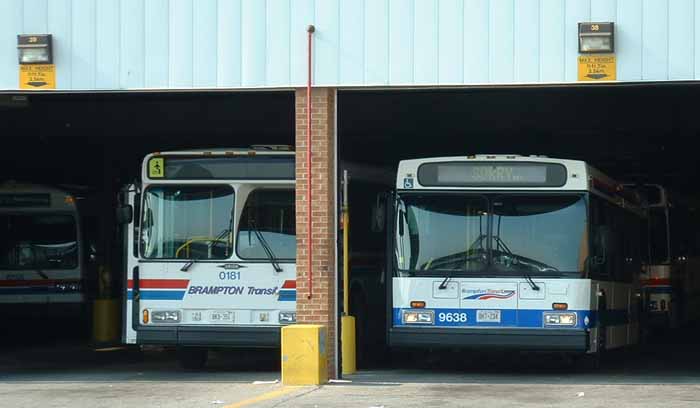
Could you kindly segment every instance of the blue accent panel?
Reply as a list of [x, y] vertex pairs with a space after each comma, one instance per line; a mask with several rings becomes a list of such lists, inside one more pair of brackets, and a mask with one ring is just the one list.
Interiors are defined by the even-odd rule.
[[665, 294], [670, 294], [675, 292], [675, 290], [670, 286], [660, 286], [656, 287], [647, 287], [643, 288], [644, 293], [652, 294], [652, 293], [656, 294], [660, 293]]
[[242, 39], [241, 43], [242, 65], [242, 86], [256, 86], [265, 85], [266, 65], [266, 2], [258, 0], [242, 0]]
[[[73, 45], [72, 41], [73, 37], [72, 32], [72, 4], [70, 0], [51, 0], [48, 6], [48, 32], [53, 34], [53, 41], [54, 63], [56, 66], [56, 89], [70, 89], [74, 88], [72, 81], [72, 62]], [[27, 11], [25, 4], [25, 15]]]
[[218, 0], [217, 39], [218, 54], [217, 63], [217, 85], [221, 87], [231, 87], [241, 85], [241, 0]]
[[23, 32], [23, 2], [17, 1], [0, 1], [0, 37], [3, 39], [0, 43], [0, 89], [14, 89], [19, 87], [18, 80], [18, 63], [16, 35]]
[[669, 34], [668, 44], [669, 46], [668, 55], [668, 75], [670, 80], [684, 80], [693, 79], [694, 75], [694, 4], [693, 0], [674, 0], [669, 3], [669, 21], [674, 22], [668, 26]]
[[168, 86], [169, 82], [169, 20], [167, 17], [170, 13], [168, 0], [148, 0], [145, 5], [145, 86], [149, 88], [164, 88]]
[[414, 4], [414, 0], [390, 0], [389, 5], [389, 82], [392, 84], [412, 84], [414, 80]]
[[[437, 309], [423, 309], [435, 312], [435, 324], [428, 327], [470, 327], [539, 328], [544, 329], [555, 328], [560, 329], [564, 328], [579, 329], [586, 328], [593, 324], [594, 320], [594, 312], [582, 310], [576, 311], [566, 311], [577, 313], [577, 322], [576, 326], [564, 327], [566, 326], [544, 326], [543, 317], [543, 312], [556, 312], [551, 310], [530, 310], [500, 309], [501, 313], [501, 323], [489, 323], [477, 322], [477, 309], [472, 309], [441, 308]], [[415, 327], [419, 327], [422, 325], [408, 325], [402, 324], [401, 314], [403, 310], [417, 310], [415, 309], [393, 308], [393, 326]], [[447, 314], [458, 315], [466, 313], [467, 317], [467, 322], [458, 322], [438, 321], [441, 313]], [[584, 323], [585, 317], [589, 317], [590, 325], [586, 327]], [[611, 314], [609, 318], [612, 321], [619, 316]], [[626, 312], [624, 314], [626, 318]]]
[[314, 36], [315, 55], [314, 58], [314, 84], [322, 86], [325, 85], [332, 85], [338, 83], [339, 73], [338, 59], [339, 31], [339, 7], [338, 0], [324, 0], [315, 2], [315, 26], [316, 30]]
[[617, 4], [617, 0], [591, 0], [591, 14], [590, 21], [595, 22], [616, 22]]
[[642, 3], [638, 0], [618, 0], [617, 19], [615, 29], [615, 35], [617, 62], [617, 74], [618, 80], [642, 80], [642, 55], [643, 51], [642, 36]]
[[96, 22], [95, 18], [96, 8], [96, 0], [73, 0], [72, 7], [73, 7], [72, 22], [72, 54], [71, 65], [72, 71], [70, 76], [72, 81], [72, 88], [79, 89], [95, 89], [95, 82]]
[[578, 77], [578, 23], [590, 21], [590, 11], [591, 5], [590, 0], [576, 0], [574, 1], [566, 1], [565, 6], [565, 50], [564, 54], [565, 74], [565, 80], [571, 82], [576, 82]]
[[365, 84], [372, 85], [383, 85], [388, 83], [389, 76], [389, 5], [388, 0], [372, 0], [365, 3], [365, 33], [364, 37], [365, 55], [365, 61], [364, 72]]
[[[185, 295], [185, 290], [140, 290], [140, 300], [182, 300]], [[128, 289], [127, 296], [128, 301], [133, 299], [133, 291]]]
[[193, 87], [193, 0], [171, 0], [170, 7], [170, 38], [169, 43], [170, 71], [169, 78], [171, 87], [178, 88]]
[[565, 46], [566, 32], [565, 3], [560, 0], [541, 0], [540, 17], [541, 32], [540, 30], [539, 80], [543, 82], [561, 82], [565, 80]]
[[464, 13], [463, 6], [463, 0], [442, 0], [437, 3], [439, 8], [438, 23], [439, 31], [438, 35], [439, 45], [438, 43], [439, 60], [438, 62], [439, 76], [438, 80], [440, 84], [458, 84], [463, 82], [463, 56], [464, 48], [463, 17]]
[[489, 64], [490, 70], [490, 79], [492, 82], [505, 83], [513, 82], [514, 76], [514, 0], [501, 0], [490, 2], [489, 32], [490, 54]]
[[518, 82], [536, 82], [539, 80], [540, 68], [539, 64], [540, 60], [540, 28], [541, 30], [539, 0], [518, 0], [515, 5], [515, 20], [514, 24], [515, 34], [515, 80]]
[[120, 89], [119, 76], [120, 40], [120, 10], [119, 3], [111, 1], [97, 1], [96, 6], [96, 42], [98, 45], [96, 48], [96, 89]]
[[120, 82], [122, 87], [127, 88], [141, 88], [145, 86], [145, 48], [144, 44], [145, 26], [145, 9], [144, 0], [121, 0], [121, 11], [120, 16], [121, 20], [120, 33]]
[[414, 3], [414, 48], [413, 52], [414, 58], [414, 83], [419, 84], [433, 84], [438, 83], [438, 15], [437, 2], [434, 0], [421, 0]]
[[280, 290], [279, 292], [278, 301], [296, 301], [296, 294], [297, 294], [296, 290]]
[[[48, 13], [49, 0], [12, 0], [4, 2], [24, 2], [23, 13], [23, 23], [24, 29], [22, 33], [27, 34], [45, 34], [49, 33], [48, 26], [48, 19], [49, 11]], [[18, 32], [14, 34], [20, 34]]]
[[364, 51], [363, 47], [364, 43], [364, 0], [340, 0], [339, 5], [341, 18], [339, 22], [339, 48], [338, 52], [339, 60], [339, 79], [340, 83], [356, 85], [361, 85], [364, 81]]
[[266, 47], [267, 52], [266, 71], [266, 79], [268, 85], [279, 86], [284, 86], [290, 82], [290, 10], [291, 6], [290, 0], [267, 0], [266, 33], [267, 42]]
[[217, 83], [217, 42], [218, 38], [217, 19], [217, 0], [198, 0], [193, 3], [193, 87], [215, 87]]
[[489, 73], [490, 69], [489, 62], [489, 35], [490, 31], [489, 26], [489, 0], [465, 0], [464, 5], [464, 35], [463, 39], [464, 49], [464, 72], [463, 77], [465, 83], [487, 83], [489, 80]]
[[304, 86], [307, 82], [307, 30], [308, 25], [313, 24], [315, 19], [314, 4], [314, 0], [292, 0], [291, 7], [290, 45], [291, 51], [290, 57], [291, 69], [291, 82], [300, 86]]
[[644, 80], [663, 80], [668, 79], [668, 0], [642, 0], [643, 4], [642, 41], [643, 45], [642, 68], [642, 75]]

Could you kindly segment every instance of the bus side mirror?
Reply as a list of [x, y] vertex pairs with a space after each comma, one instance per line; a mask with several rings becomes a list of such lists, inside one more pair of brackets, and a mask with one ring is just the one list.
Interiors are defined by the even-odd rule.
[[131, 205], [124, 205], [117, 208], [116, 213], [116, 221], [120, 224], [130, 224], [133, 220], [133, 209]]
[[377, 195], [376, 203], [372, 210], [372, 219], [371, 230], [376, 233], [384, 231], [386, 222], [386, 201], [381, 195]]

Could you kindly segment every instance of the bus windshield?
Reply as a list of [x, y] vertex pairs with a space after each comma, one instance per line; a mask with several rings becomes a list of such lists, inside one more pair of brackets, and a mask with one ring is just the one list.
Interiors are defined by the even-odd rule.
[[79, 259], [77, 237], [77, 228], [75, 218], [68, 214], [2, 214], [0, 218], [0, 269], [77, 269]]
[[236, 243], [238, 255], [241, 259], [252, 260], [283, 259], [287, 260], [296, 258], [296, 242], [295, 197], [294, 190], [288, 189], [281, 190], [265, 189], [259, 189], [252, 192], [248, 197], [242, 213]]
[[191, 186], [178, 185], [180, 186], [154, 186], [146, 190], [144, 197], [141, 245], [144, 257], [154, 259], [228, 259], [232, 252], [232, 219], [234, 200], [234, 189], [227, 185]]
[[509, 275], [536, 274], [557, 275], [564, 273], [581, 273], [588, 253], [586, 205], [584, 195], [487, 194], [481, 195], [451, 194], [407, 195], [399, 199], [396, 235], [396, 257], [399, 271], [412, 273], [433, 275], [446, 271], [471, 275]]

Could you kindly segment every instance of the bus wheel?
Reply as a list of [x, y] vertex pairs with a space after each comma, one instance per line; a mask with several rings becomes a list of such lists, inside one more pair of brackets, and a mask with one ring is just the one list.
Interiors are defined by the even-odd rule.
[[178, 360], [182, 368], [189, 370], [196, 370], [200, 369], [204, 367], [207, 361], [208, 355], [208, 351], [206, 348], [190, 347], [182, 347], [177, 349], [177, 354]]

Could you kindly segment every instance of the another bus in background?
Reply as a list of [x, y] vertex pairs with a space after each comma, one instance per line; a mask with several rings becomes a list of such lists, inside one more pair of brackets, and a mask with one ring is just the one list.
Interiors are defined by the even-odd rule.
[[7, 182], [0, 185], [0, 301], [5, 311], [14, 310], [9, 314], [30, 312], [69, 314], [87, 312], [86, 286], [92, 282], [88, 258], [90, 250], [83, 228], [77, 201], [77, 196], [61, 188], [32, 184], [22, 184], [14, 182]]

